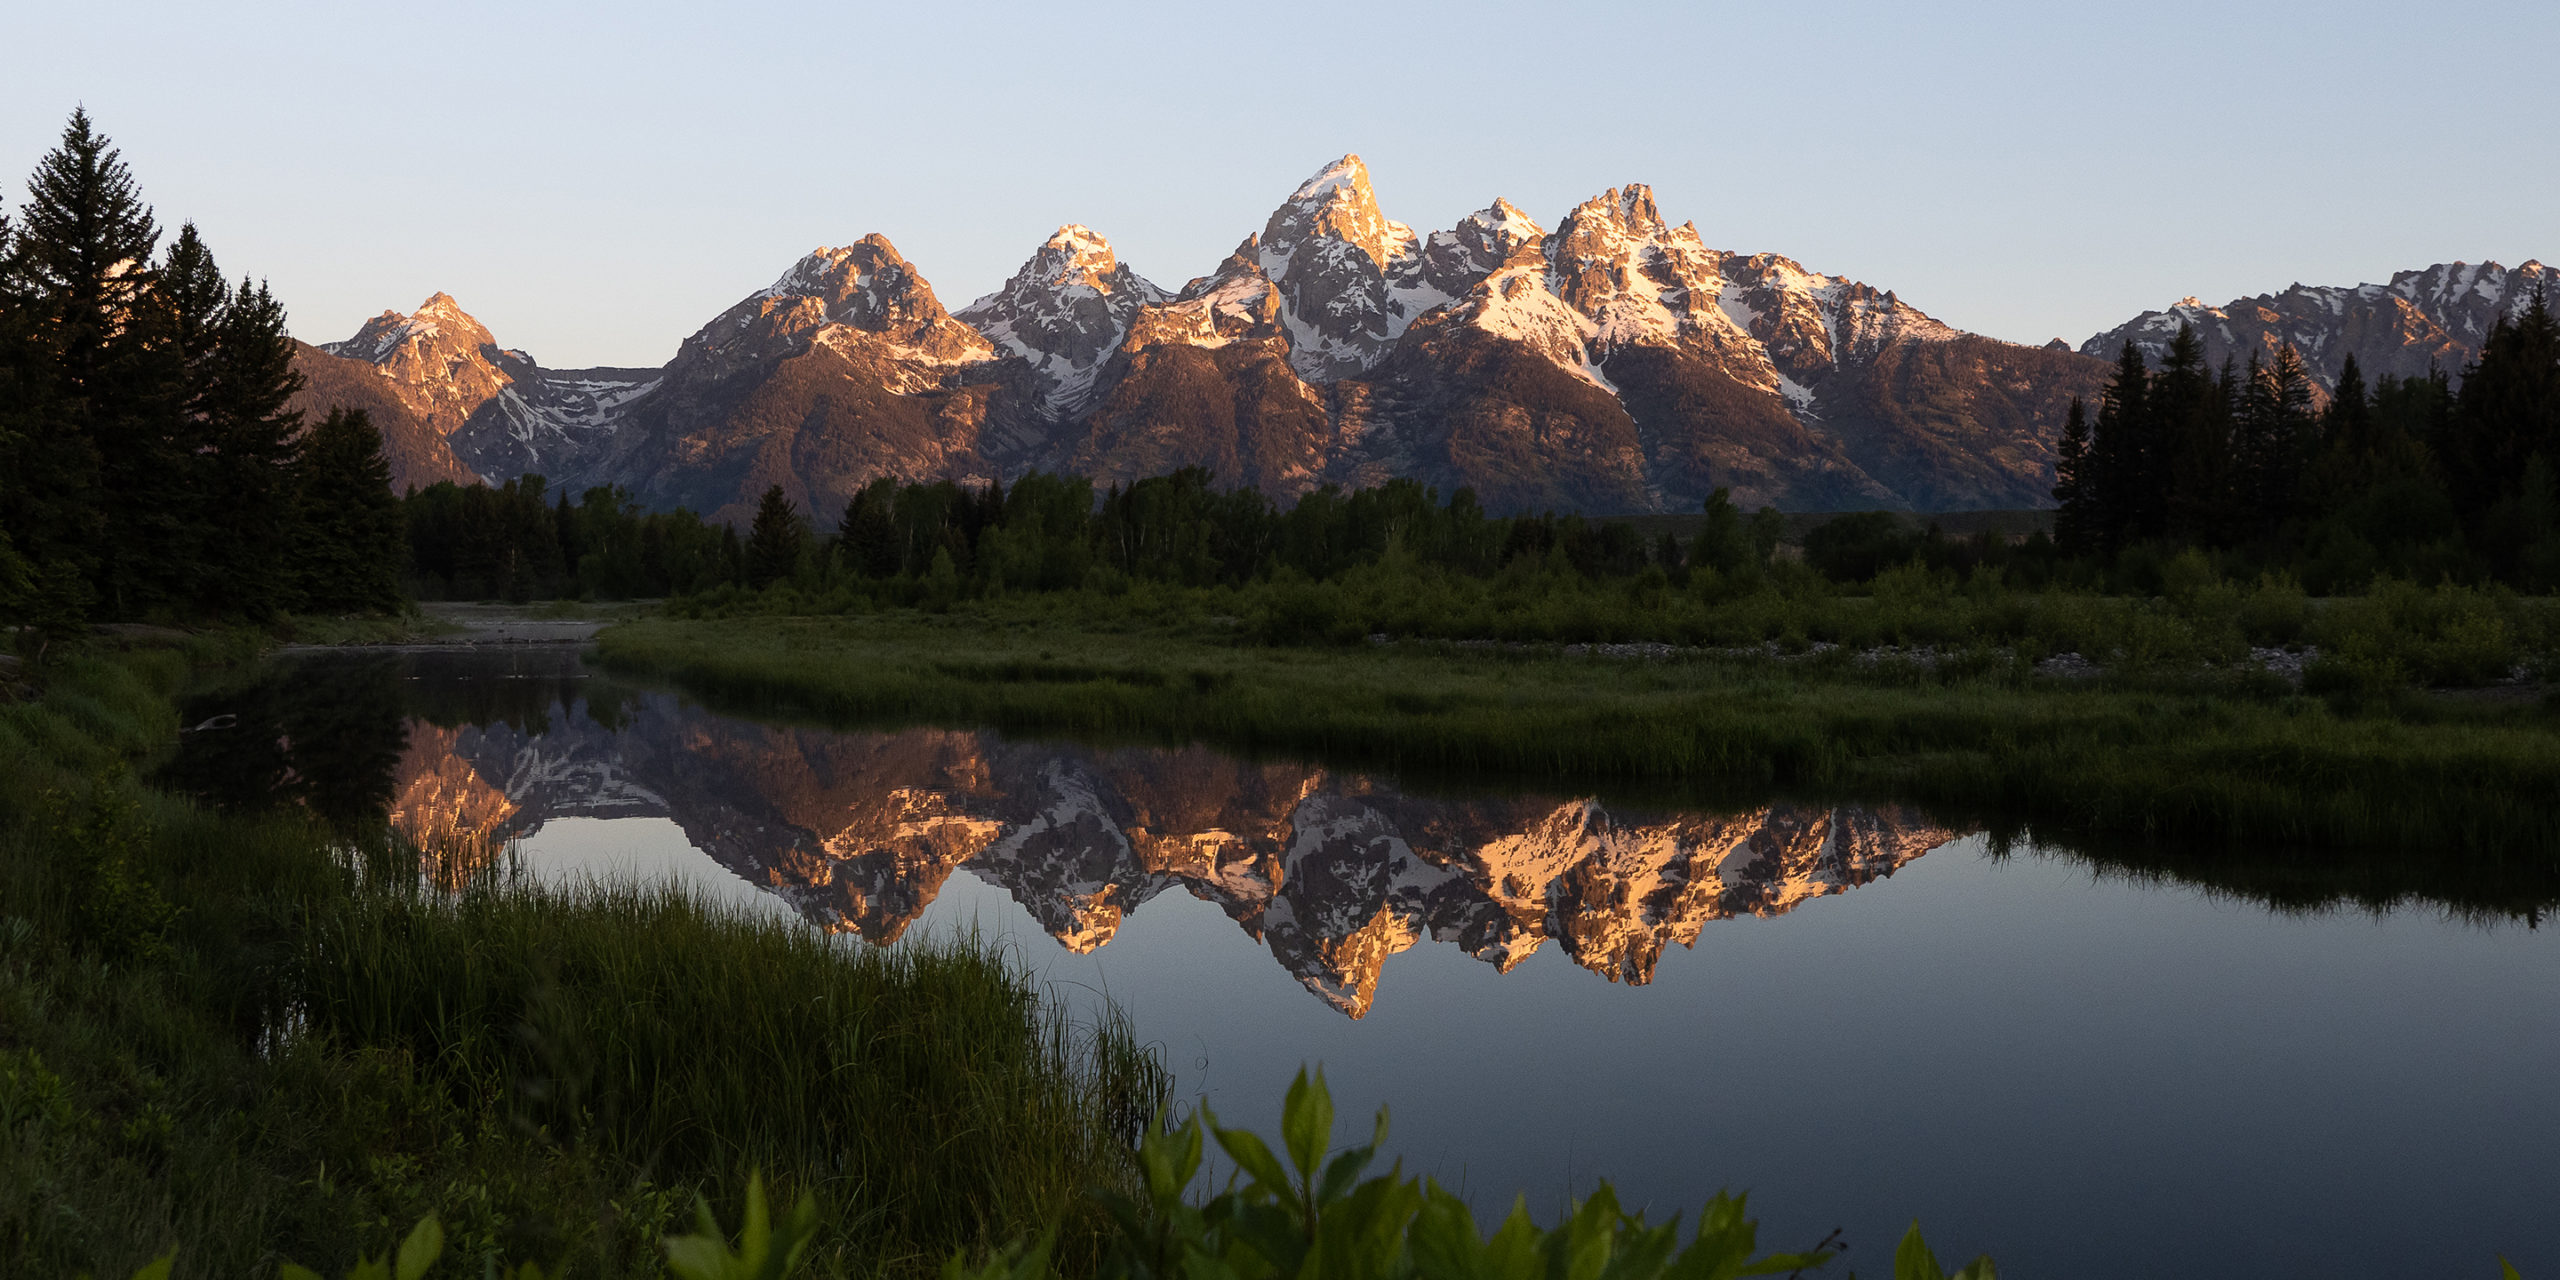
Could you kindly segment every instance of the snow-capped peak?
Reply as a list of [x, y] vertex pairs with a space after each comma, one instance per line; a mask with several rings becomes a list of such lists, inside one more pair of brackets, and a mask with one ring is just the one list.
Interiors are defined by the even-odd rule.
[[1256, 245], [1255, 264], [1279, 292], [1293, 367], [1311, 381], [1330, 381], [1364, 372], [1376, 363], [1417, 315], [1450, 299], [1447, 291], [1429, 288], [1423, 268], [1423, 244], [1408, 225], [1385, 218], [1377, 204], [1366, 167], [1357, 155], [1346, 155], [1319, 170], [1274, 211]]
[[2315, 382], [2330, 388], [2349, 354], [2356, 357], [2366, 378], [2426, 376], [2434, 370], [2458, 371], [2474, 359], [2499, 320], [2523, 312], [2537, 290], [2560, 283], [2560, 273], [2534, 260], [2510, 269], [2495, 262], [2452, 262], [2393, 273], [2388, 282], [2329, 287], [2295, 284], [2279, 292], [2238, 299], [2216, 307], [2190, 295], [2162, 310], [2145, 312], [2080, 344], [2081, 353], [2113, 360], [2130, 343], [2152, 359], [2161, 359], [2180, 325], [2194, 326], [2209, 364], [2292, 347], [2308, 362]]
[[424, 345], [455, 348], [451, 354], [458, 356], [476, 355], [483, 345], [495, 345], [489, 331], [460, 307], [450, 295], [439, 290], [409, 314], [386, 310], [368, 321], [350, 339], [319, 345], [329, 354], [367, 361], [381, 367]]
[[1355, 154], [1346, 154], [1317, 172], [1298, 187], [1291, 196], [1291, 203], [1310, 203], [1328, 199], [1336, 191], [1346, 192], [1351, 199], [1368, 201], [1374, 207], [1369, 173], [1360, 157]]
[[1107, 240], [1082, 225], [1061, 226], [999, 290], [973, 302], [956, 315], [986, 337], [998, 354], [1027, 361], [1039, 386], [1043, 410], [1053, 416], [1067, 416], [1087, 406], [1104, 363], [1119, 346], [1138, 310], [1172, 296], [1119, 263]]
[[1469, 242], [1505, 259], [1521, 245], [1542, 241], [1547, 233], [1534, 219], [1505, 199], [1497, 198], [1492, 205], [1469, 215], [1458, 223], [1455, 233]]
[[901, 356], [939, 363], [983, 359], [992, 354], [976, 331], [954, 319], [941, 305], [929, 285], [897, 251], [886, 237], [874, 232], [847, 246], [816, 248], [793, 265], [772, 286], [742, 302], [725, 320], [747, 328], [741, 308], [763, 312], [775, 304], [803, 298], [818, 304], [825, 323], [881, 336]]

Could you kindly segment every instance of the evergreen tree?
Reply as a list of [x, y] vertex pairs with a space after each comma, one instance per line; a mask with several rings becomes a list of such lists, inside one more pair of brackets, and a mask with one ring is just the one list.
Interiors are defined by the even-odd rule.
[[[287, 406], [303, 386], [283, 310], [263, 281], [253, 286], [244, 278], [221, 309], [212, 357], [201, 378], [191, 379], [208, 447], [202, 456], [206, 485], [195, 493], [191, 513], [200, 529], [223, 531], [198, 558], [205, 571], [196, 595], [199, 610], [264, 615], [296, 605], [297, 579], [288, 568], [300, 533], [293, 527], [299, 513], [294, 465], [301, 448], [303, 415]], [[396, 551], [381, 571], [397, 576], [400, 561]], [[391, 501], [387, 470], [379, 496]], [[364, 423], [379, 453], [379, 432]]]
[[2275, 534], [2301, 512], [2302, 483], [2313, 434], [2310, 379], [2297, 351], [2289, 344], [2280, 348], [2272, 361], [2261, 361], [2253, 352], [2239, 416], [2236, 467], [2242, 518], [2239, 531], [2262, 537]]
[[2151, 477], [2156, 457], [2155, 426], [2150, 406], [2150, 373], [2138, 345], [2128, 341], [2119, 353], [2117, 373], [2102, 397], [2089, 458], [2093, 544], [2100, 556], [2111, 556], [2129, 541], [2142, 536], [2152, 488]]
[[2539, 290], [2523, 313], [2512, 321], [2501, 319], [2484, 343], [2478, 361], [2466, 370], [2455, 405], [2444, 462], [2454, 497], [2474, 525], [2497, 503], [2520, 496], [2525, 468], [2532, 457], [2560, 458], [2560, 327]]
[[382, 452], [382, 438], [363, 410], [338, 409], [328, 414], [303, 440], [289, 472], [298, 501], [297, 544], [292, 566], [304, 607], [330, 612], [395, 610], [404, 602], [399, 578], [405, 550], [401, 503], [390, 494], [390, 471]]
[[2063, 554], [2077, 557], [2092, 553], [2099, 521], [2095, 512], [2090, 457], [2092, 444], [2085, 404], [2077, 395], [2070, 400], [2064, 427], [2057, 444], [2056, 483], [2051, 492], [2057, 503], [2053, 539]]
[[46, 487], [46, 516], [60, 521], [56, 544], [45, 550], [86, 565], [107, 608], [126, 614], [151, 602], [149, 539], [163, 527], [158, 477], [173, 463], [166, 399], [173, 381], [157, 364], [159, 326], [148, 322], [146, 307], [158, 277], [153, 258], [160, 230], [119, 154], [81, 111], [74, 112], [56, 148], [45, 156], [30, 180], [15, 267], [36, 317], [53, 379], [55, 424], [44, 433], [35, 483]]
[[2158, 451], [2138, 490], [2137, 537], [2169, 537], [2184, 543], [2220, 541], [2231, 523], [2231, 376], [2227, 367], [2218, 381], [2207, 368], [2202, 342], [2191, 325], [2182, 323], [2152, 384], [2151, 401]]
[[806, 536], [802, 518], [779, 484], [774, 484], [763, 493], [752, 525], [746, 553], [745, 575], [749, 586], [761, 588], [790, 576], [797, 564]]
[[875, 578], [894, 577], [899, 571], [898, 529], [893, 515], [900, 486], [893, 478], [881, 477], [857, 492], [848, 503], [838, 530], [839, 550], [856, 573]]

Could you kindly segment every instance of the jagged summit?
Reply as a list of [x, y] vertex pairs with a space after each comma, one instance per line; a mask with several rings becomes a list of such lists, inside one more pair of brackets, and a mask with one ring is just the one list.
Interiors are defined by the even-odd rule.
[[[816, 248], [797, 262], [769, 288], [739, 304], [739, 309], [777, 302], [810, 326], [840, 325], [878, 336], [920, 358], [946, 362], [989, 358], [988, 343], [968, 325], [952, 318], [924, 279], [882, 234], [870, 233], [848, 246]], [[793, 304], [802, 300], [819, 304], [814, 313]]]
[[1072, 224], [1060, 227], [1000, 289], [963, 307], [956, 317], [985, 336], [999, 356], [1017, 357], [1028, 365], [1045, 416], [1058, 419], [1086, 409], [1106, 362], [1120, 347], [1136, 314], [1145, 306], [1166, 301], [1172, 296], [1120, 263], [1107, 240], [1087, 227]]
[[1329, 241], [1358, 249], [1382, 272], [1419, 247], [1412, 228], [1386, 218], [1378, 206], [1367, 168], [1357, 155], [1345, 155], [1300, 185], [1272, 214], [1261, 236], [1262, 266], [1275, 279], [1286, 277], [1293, 256], [1311, 241]]
[[2252, 352], [2266, 357], [2288, 343], [2302, 355], [2318, 383], [2331, 389], [2347, 355], [2355, 355], [2366, 377], [2420, 377], [2439, 369], [2458, 378], [2500, 317], [2520, 314], [2537, 290], [2560, 288], [2560, 272], [2534, 259], [2511, 269], [2495, 262], [2449, 262], [2395, 273], [2388, 283], [2347, 286], [2294, 285], [2285, 290], [2213, 306], [2192, 295], [2162, 310], [2148, 311], [2079, 345], [2081, 353], [2110, 361], [2130, 342], [2156, 363], [2182, 323], [2194, 325], [2209, 362], [2216, 365], [2227, 358], [2244, 362]]
[[388, 309], [367, 321], [350, 339], [319, 345], [330, 354], [386, 365], [396, 361], [422, 359], [427, 348], [448, 352], [476, 352], [483, 346], [495, 346], [491, 334], [448, 293], [435, 292], [410, 314]]
[[[378, 422], [388, 436], [414, 428], [438, 438], [449, 455], [480, 476], [506, 478], [529, 471], [561, 472], [609, 437], [625, 406], [657, 385], [654, 370], [597, 369], [560, 371], [541, 368], [526, 351], [501, 347], [491, 332], [448, 294], [438, 291], [411, 313], [385, 312], [366, 322], [353, 337], [317, 349], [369, 368], [413, 423]], [[409, 480], [450, 478], [432, 471]]]
[[[1691, 511], [1713, 490], [1792, 509], [2019, 507], [2049, 502], [2054, 439], [2066, 404], [2104, 388], [2104, 359], [1980, 338], [1940, 323], [1895, 293], [1771, 254], [1713, 248], [1641, 181], [1614, 186], [1544, 222], [1503, 198], [1427, 235], [1389, 216], [1359, 155], [1343, 154], [1295, 185], [1225, 259], [1172, 292], [1137, 274], [1091, 226], [1058, 226], [996, 290], [953, 312], [884, 235], [813, 250], [693, 333], [665, 369], [558, 374], [503, 348], [448, 295], [378, 317], [327, 353], [346, 360], [329, 385], [393, 388], [477, 472], [497, 481], [538, 468], [563, 485], [622, 484], [645, 502], [736, 515], [772, 483], [822, 516], [876, 477], [984, 481], [1039, 467], [1120, 483], [1190, 465], [1285, 498], [1324, 484], [1365, 485], [1405, 476], [1450, 492], [1471, 486], [1490, 510]], [[2126, 330], [2149, 343], [2189, 320], [2226, 348], [2280, 330], [2315, 355], [2347, 344], [2458, 368], [2496, 313], [2545, 268], [2450, 265], [2350, 291], [2296, 288], [2244, 308], [2186, 302]]]

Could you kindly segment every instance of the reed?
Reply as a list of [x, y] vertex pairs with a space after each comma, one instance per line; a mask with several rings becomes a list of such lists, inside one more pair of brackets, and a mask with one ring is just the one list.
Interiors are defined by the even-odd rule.
[[815, 1194], [843, 1264], [863, 1269], [926, 1270], [952, 1251], [1054, 1226], [1072, 1253], [1102, 1227], [1082, 1196], [1093, 1184], [1114, 1184], [1137, 1128], [1166, 1088], [1162, 1071], [1115, 1020], [1078, 1032], [1006, 955], [971, 939], [885, 950], [819, 933], [802, 924], [704, 904], [672, 888], [608, 884], [569, 891], [518, 886], [461, 895], [371, 893], [312, 920], [292, 987], [311, 1031], [344, 1043], [402, 1050], [466, 1105], [493, 1099], [532, 1141], [593, 1148], [617, 1165], [706, 1176], [760, 1168], [790, 1195]]

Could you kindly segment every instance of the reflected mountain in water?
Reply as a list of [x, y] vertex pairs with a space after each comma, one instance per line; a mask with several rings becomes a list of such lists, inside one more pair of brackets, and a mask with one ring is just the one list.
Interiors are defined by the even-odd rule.
[[1244, 761], [1207, 749], [1098, 749], [936, 729], [860, 734], [761, 725], [720, 717], [666, 695], [611, 692], [600, 682], [559, 680], [520, 687], [514, 713], [469, 724], [434, 714], [411, 720], [391, 799], [391, 823], [423, 849], [495, 848], [561, 817], [666, 817], [720, 864], [782, 896], [820, 925], [888, 943], [907, 931], [958, 868], [1004, 889], [1064, 946], [1081, 953], [1107, 944], [1129, 912], [1175, 888], [1217, 905], [1317, 996], [1356, 1019], [1369, 1009], [1384, 959], [1429, 937], [1508, 971], [1552, 938], [1579, 964], [1614, 981], [1648, 982], [1667, 943], [1691, 944], [1709, 920], [1771, 914], [1871, 881], [1958, 835], [1902, 809], [1776, 805], [1731, 815], [1626, 811], [1586, 798], [1437, 798], [1402, 794], [1381, 778], [1303, 765]]

